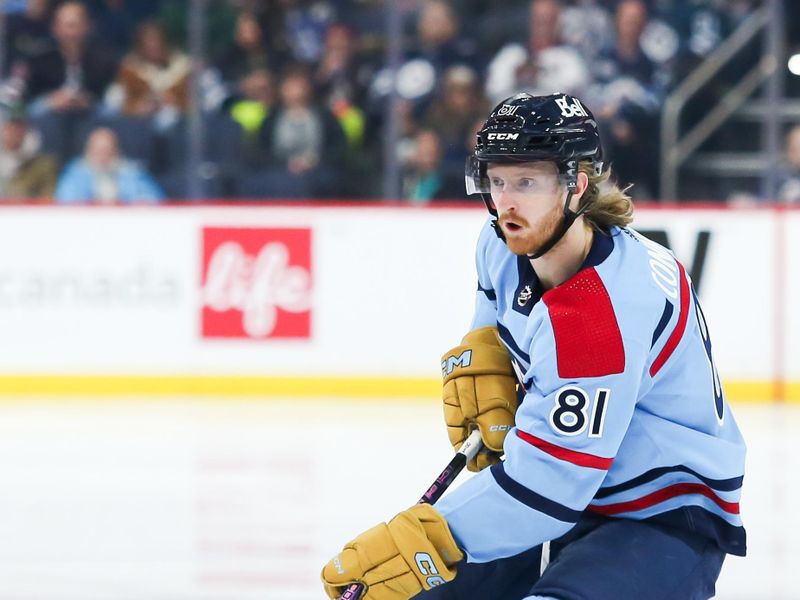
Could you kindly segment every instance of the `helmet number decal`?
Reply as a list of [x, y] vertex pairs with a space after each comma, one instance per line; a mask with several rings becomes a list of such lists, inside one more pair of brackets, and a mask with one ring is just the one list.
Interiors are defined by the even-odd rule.
[[556, 103], [561, 110], [561, 115], [564, 117], [587, 117], [588, 113], [581, 103], [577, 98], [572, 98], [573, 102], [570, 104], [568, 97], [564, 96], [564, 97], [555, 99]]
[[519, 105], [503, 104], [497, 112], [497, 116], [513, 116], [519, 108]]

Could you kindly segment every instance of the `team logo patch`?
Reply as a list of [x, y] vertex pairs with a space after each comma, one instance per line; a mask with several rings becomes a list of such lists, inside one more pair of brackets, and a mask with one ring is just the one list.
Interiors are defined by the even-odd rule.
[[311, 271], [311, 230], [307, 228], [203, 228], [201, 288], [202, 297], [201, 324], [202, 336], [206, 338], [238, 338], [251, 339], [286, 338], [310, 338], [312, 276]]
[[526, 284], [519, 294], [517, 300], [517, 304], [521, 307], [525, 306], [531, 299], [533, 294], [530, 286]]

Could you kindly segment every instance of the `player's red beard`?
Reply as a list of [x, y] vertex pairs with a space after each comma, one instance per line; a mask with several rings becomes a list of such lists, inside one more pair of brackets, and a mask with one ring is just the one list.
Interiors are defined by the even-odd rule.
[[[526, 219], [516, 215], [512, 216], [507, 213], [500, 215], [498, 220], [506, 239], [506, 243], [510, 251], [517, 255], [533, 255], [550, 239], [558, 227], [563, 216], [562, 212], [557, 206], [552, 211], [543, 216], [540, 224], [533, 228]], [[522, 228], [515, 231], [509, 231], [508, 226], [509, 222], [519, 225]]]

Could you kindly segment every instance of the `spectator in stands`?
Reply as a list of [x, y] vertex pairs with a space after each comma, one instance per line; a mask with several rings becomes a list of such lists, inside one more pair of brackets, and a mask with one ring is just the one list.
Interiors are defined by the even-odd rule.
[[531, 0], [527, 46], [517, 43], [508, 43], [494, 56], [488, 67], [486, 89], [487, 96], [495, 102], [519, 92], [526, 92], [539, 95], [561, 92], [582, 96], [591, 79], [588, 67], [578, 50], [564, 43], [561, 36], [562, 23], [561, 19], [562, 3], [558, 0]]
[[276, 4], [283, 16], [281, 29], [295, 62], [311, 65], [319, 61], [323, 53], [325, 33], [330, 24], [334, 22], [336, 14], [335, 3], [328, 0], [277, 0]]
[[734, 14], [744, 17], [751, 9], [742, 12], [742, 2], [719, 2], [715, 0], [662, 0], [652, 4], [657, 13], [677, 34], [684, 58], [690, 58], [689, 62], [695, 65], [716, 48], [731, 30], [731, 21], [736, 18]]
[[58, 174], [58, 165], [55, 157], [41, 153], [41, 140], [37, 131], [29, 126], [24, 110], [16, 110], [8, 116], [2, 126], [2, 136], [0, 136], [0, 199], [9, 200], [52, 200]]
[[237, 16], [233, 42], [220, 57], [215, 66], [224, 84], [230, 89], [234, 90], [244, 77], [254, 72], [266, 69], [273, 70], [280, 69], [283, 61], [270, 50], [261, 25], [253, 13], [245, 11]]
[[323, 55], [314, 73], [314, 85], [323, 102], [337, 117], [351, 147], [357, 147], [362, 143], [364, 136], [365, 118], [360, 106], [363, 100], [366, 84], [365, 80], [369, 75], [364, 66], [357, 61], [355, 52], [353, 34], [344, 24], [334, 24], [329, 27], [326, 35]]
[[615, 34], [611, 45], [601, 49], [598, 57], [592, 65], [593, 75], [605, 85], [610, 81], [621, 78], [629, 78], [646, 90], [652, 90], [655, 84], [656, 65], [645, 53], [642, 47], [642, 36], [649, 19], [647, 6], [643, 0], [620, 0], [615, 11]]
[[404, 197], [414, 203], [425, 203], [435, 200], [459, 200], [465, 197], [463, 177], [460, 171], [450, 170], [443, 164], [443, 154], [441, 142], [438, 134], [433, 129], [422, 129], [415, 135], [415, 147], [409, 167], [404, 174], [402, 184]]
[[87, 43], [91, 29], [88, 13], [83, 3], [75, 1], [66, 1], [57, 8], [53, 18], [52, 31], [55, 45], [31, 58], [29, 64], [27, 95], [32, 101], [30, 109], [33, 116], [50, 112], [65, 114], [85, 113], [101, 99], [116, 70], [114, 58], [103, 48]]
[[[476, 67], [479, 58], [474, 41], [460, 36], [460, 23], [457, 15], [449, 2], [442, 0], [430, 0], [422, 3], [416, 18], [416, 33], [414, 41], [409, 44], [403, 63], [396, 74], [395, 89], [400, 98], [411, 105], [413, 119], [417, 121], [433, 99], [440, 77], [449, 67], [461, 64]], [[379, 131], [386, 126], [387, 112], [387, 96], [392, 90], [392, 74], [388, 66], [384, 65], [372, 78], [365, 104], [370, 130]], [[370, 143], [381, 140], [370, 139]]]
[[800, 203], [800, 125], [794, 125], [789, 131], [786, 136], [785, 145], [785, 162], [780, 171], [777, 189], [777, 196], [776, 200], [783, 202]]
[[65, 169], [58, 182], [55, 194], [56, 201], [65, 204], [87, 202], [102, 204], [118, 204], [151, 203], [161, 201], [164, 195], [158, 185], [148, 173], [136, 164], [121, 156], [116, 134], [110, 128], [98, 128], [92, 132], [87, 141], [84, 156], [71, 162]]
[[44, 149], [55, 154], [62, 163], [74, 157], [80, 150], [77, 133], [91, 117], [116, 71], [116, 61], [108, 49], [98, 44], [89, 42], [91, 27], [87, 10], [82, 2], [70, 0], [59, 5], [54, 14], [51, 28], [53, 40], [49, 48], [29, 58], [25, 69], [26, 81], [24, 97], [28, 105], [29, 113], [42, 136]]
[[130, 49], [138, 26], [143, 20], [155, 18], [161, 5], [164, 4], [163, 0], [84, 0], [86, 3], [95, 25], [94, 30], [95, 36], [101, 40], [104, 46], [112, 50], [115, 56], [122, 58]]
[[246, 139], [255, 138], [274, 103], [274, 90], [273, 75], [270, 70], [264, 68], [255, 70], [247, 74], [240, 80], [237, 93], [228, 103], [230, 116], [241, 126]]
[[443, 0], [429, 0], [423, 4], [419, 16], [416, 29], [417, 39], [414, 49], [409, 56], [413, 58], [423, 58], [432, 64], [437, 74], [441, 74], [445, 70], [453, 65], [460, 64], [475, 66], [478, 60], [477, 49], [474, 43], [468, 39], [460, 36], [460, 21], [451, 4]]
[[648, 10], [643, 0], [620, 0], [615, 13], [616, 38], [613, 46], [602, 50], [593, 67], [596, 83], [590, 96], [592, 100], [591, 108], [607, 132], [605, 139], [607, 158], [613, 162], [615, 171], [621, 182], [636, 184], [632, 191], [637, 197], [646, 199], [655, 197], [658, 186], [657, 162], [651, 159], [658, 151], [658, 116], [663, 93], [656, 80], [656, 66], [646, 55], [642, 49], [641, 38], [649, 19]]
[[152, 117], [159, 129], [163, 129], [175, 123], [188, 108], [189, 102], [189, 77], [191, 69], [191, 60], [185, 53], [173, 49], [166, 37], [163, 29], [156, 21], [144, 21], [137, 30], [133, 49], [122, 61], [113, 88], [109, 90], [106, 100], [107, 105], [111, 110], [118, 109], [123, 115], [139, 117]]
[[561, 39], [563, 43], [578, 49], [586, 62], [590, 64], [601, 50], [611, 45], [614, 37], [614, 28], [610, 12], [606, 6], [608, 3], [601, 0], [579, 0], [563, 7], [561, 18], [562, 23], [568, 23], [569, 27], [561, 27]]
[[18, 61], [28, 61], [32, 57], [41, 54], [50, 48], [51, 43], [50, 30], [50, 11], [49, 0], [28, 0], [23, 12], [6, 16], [4, 45], [6, 66], [13, 65]]
[[462, 167], [468, 152], [464, 145], [464, 141], [473, 128], [475, 122], [490, 112], [489, 102], [484, 97], [475, 71], [469, 67], [461, 65], [449, 68], [443, 75], [439, 94], [423, 118], [423, 122], [427, 128], [435, 130], [440, 137], [444, 150], [444, 162], [451, 168]]
[[357, 64], [354, 60], [355, 56], [354, 39], [352, 31], [344, 24], [339, 23], [331, 25], [326, 33], [323, 54], [314, 72], [314, 83], [317, 90], [324, 98], [327, 104], [336, 98], [344, 98], [352, 102], [357, 101], [363, 93], [360, 80], [358, 82]]
[[264, 122], [260, 134], [264, 170], [245, 186], [248, 195], [294, 198], [328, 197], [337, 195], [337, 179], [343, 177], [338, 168], [344, 159], [346, 148], [346, 141], [342, 130], [334, 115], [325, 107], [315, 102], [311, 77], [303, 67], [295, 66], [286, 71], [280, 84], [279, 91], [280, 104], [273, 110]]
[[[735, 28], [738, 21], [742, 20], [752, 11], [753, 7], [746, 7], [750, 1], [735, 0], [724, 2], [713, 0], [660, 0], [649, 5], [656, 23], [661, 23], [673, 33], [675, 50], [669, 65], [669, 86], [681, 82], [709, 56]], [[684, 126], [690, 128], [705, 116], [707, 107], [715, 104], [727, 93], [731, 86], [740, 80], [743, 74], [756, 65], [761, 56], [760, 48], [761, 42], [758, 38], [746, 51], [741, 51], [716, 75], [712, 81], [697, 93], [689, 104], [682, 120]], [[663, 33], [651, 40], [647, 38], [651, 27], [643, 35], [643, 47], [649, 50], [656, 39], [663, 40], [667, 37]], [[711, 143], [726, 146], [728, 142], [723, 135]], [[649, 52], [650, 56], [658, 62], [658, 58]]]
[[397, 89], [401, 96], [415, 103], [415, 110], [427, 105], [436, 89], [437, 81], [445, 70], [452, 66], [460, 64], [475, 66], [478, 62], [477, 48], [473, 41], [460, 36], [460, 23], [457, 15], [449, 2], [442, 0], [430, 0], [422, 5], [416, 23], [416, 39], [409, 47], [405, 60], [397, 75]]

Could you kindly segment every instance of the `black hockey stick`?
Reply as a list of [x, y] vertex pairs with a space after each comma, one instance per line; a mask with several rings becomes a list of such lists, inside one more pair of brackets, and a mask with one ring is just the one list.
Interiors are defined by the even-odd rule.
[[[428, 504], [434, 504], [443, 494], [470, 460], [475, 456], [482, 446], [480, 432], [476, 429], [469, 436], [458, 450], [456, 454], [420, 499], [417, 503]], [[364, 585], [360, 583], [353, 583], [340, 595], [339, 600], [358, 600], [364, 592]]]

